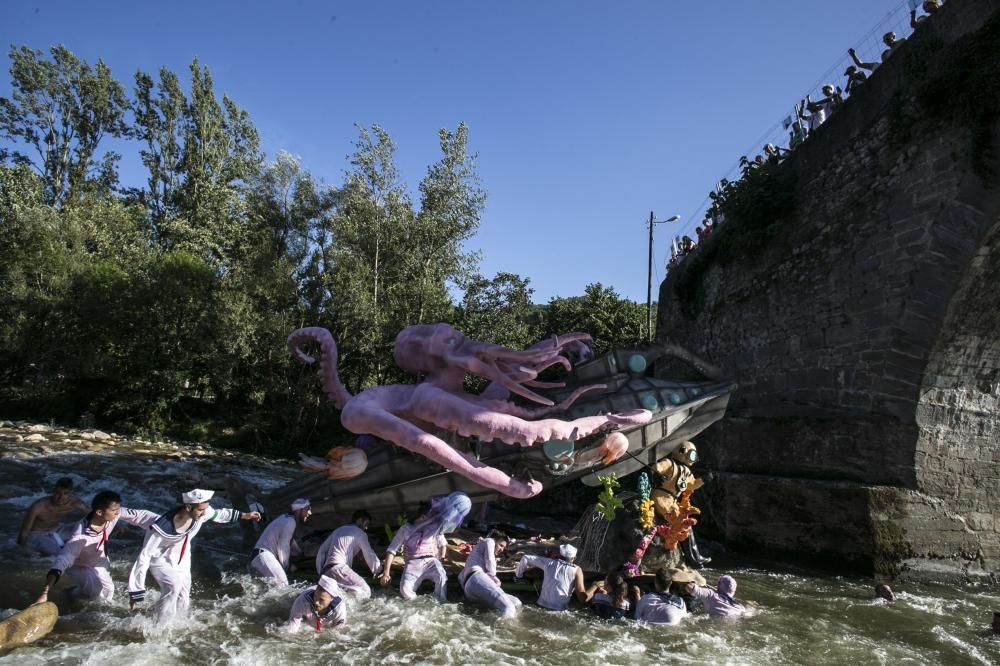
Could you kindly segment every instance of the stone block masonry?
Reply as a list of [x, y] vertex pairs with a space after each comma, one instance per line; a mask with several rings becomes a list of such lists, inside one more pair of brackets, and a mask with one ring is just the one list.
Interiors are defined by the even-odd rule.
[[[1000, 183], [1000, 162], [991, 174], [980, 167], [984, 135], [1000, 155], [1000, 123], [995, 113], [985, 133], [965, 123], [931, 116], [919, 98], [919, 53], [931, 53], [941, 62], [973, 40], [993, 39], [1000, 14], [995, 0], [950, 0], [782, 165], [796, 174], [795, 219], [759, 253], [735, 261], [710, 265], [700, 276], [698, 308], [682, 302], [674, 286], [684, 265], [660, 286], [658, 334], [722, 366], [741, 384], [726, 418], [699, 437], [702, 473], [714, 476], [695, 498], [704, 511], [701, 529], [733, 546], [803, 561], [813, 560], [882, 574], [929, 578], [996, 576], [1000, 568]], [[725, 242], [724, 227], [707, 242]], [[672, 368], [656, 368], [665, 377]]]

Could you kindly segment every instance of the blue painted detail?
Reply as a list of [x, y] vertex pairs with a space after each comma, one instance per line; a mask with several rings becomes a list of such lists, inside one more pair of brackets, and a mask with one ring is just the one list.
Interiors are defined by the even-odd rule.
[[550, 460], [557, 461], [564, 460], [573, 456], [575, 451], [575, 445], [572, 441], [556, 440], [551, 440], [543, 444], [543, 451]]
[[688, 390], [691, 395], [696, 397], [697, 396], [701, 394], [701, 389], [697, 387], [692, 387], [688, 389]]
[[644, 408], [651, 411], [655, 411], [659, 409], [660, 405], [656, 397], [652, 394], [645, 394], [639, 399], [643, 407]]
[[628, 360], [628, 366], [630, 371], [637, 374], [645, 371], [647, 366], [646, 358], [640, 354], [632, 354]]
[[673, 391], [669, 393], [669, 398], [670, 402], [674, 405], [678, 405], [682, 402], [682, 398], [680, 394]]

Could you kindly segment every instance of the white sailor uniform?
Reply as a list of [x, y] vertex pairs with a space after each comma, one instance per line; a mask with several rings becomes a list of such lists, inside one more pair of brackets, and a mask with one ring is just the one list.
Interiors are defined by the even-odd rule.
[[474, 547], [459, 577], [459, 581], [467, 599], [487, 606], [502, 613], [504, 617], [515, 617], [523, 604], [515, 597], [504, 592], [496, 575], [495, 541], [491, 538], [481, 538]]
[[373, 575], [378, 575], [381, 570], [381, 563], [369, 542], [367, 533], [355, 524], [351, 523], [340, 527], [333, 531], [321, 545], [316, 558], [317, 574], [331, 576], [344, 590], [354, 594], [363, 599], [371, 598], [371, 589], [363, 579], [350, 567], [359, 550]]
[[263, 577], [272, 579], [282, 585], [288, 585], [287, 573], [289, 566], [291, 554], [302, 552], [294, 539], [297, 522], [295, 516], [291, 513], [286, 513], [272, 521], [261, 534], [256, 543], [250, 564], [251, 571]]
[[193, 521], [186, 531], [178, 532], [173, 525], [173, 516], [183, 507], [178, 507], [157, 518], [148, 528], [142, 547], [132, 568], [129, 580], [129, 594], [132, 601], [143, 601], [145, 594], [145, 583], [147, 571], [151, 572], [160, 588], [161, 596], [154, 609], [158, 618], [162, 620], [187, 613], [190, 603], [191, 573], [191, 542], [206, 522], [225, 523], [237, 523], [240, 518], [240, 512], [232, 509], [211, 509], [201, 518]]
[[81, 600], [99, 599], [106, 602], [112, 600], [114, 587], [110, 573], [110, 565], [108, 541], [119, 521], [138, 526], [150, 523], [157, 517], [156, 513], [122, 507], [118, 517], [106, 523], [100, 532], [91, 529], [89, 516], [82, 519], [75, 524], [70, 537], [54, 559], [50, 573], [56, 575], [56, 580], [64, 574], [68, 575], [78, 584], [72, 592], [73, 596]]
[[405, 564], [400, 584], [400, 593], [406, 599], [411, 600], [416, 598], [416, 591], [424, 580], [432, 581], [435, 589], [434, 594], [439, 601], [446, 601], [446, 591], [447, 575], [440, 560], [440, 550], [448, 543], [443, 535], [438, 534], [428, 539], [421, 539], [411, 523], [405, 523], [398, 530], [387, 549], [387, 553], [396, 553], [402, 545]]

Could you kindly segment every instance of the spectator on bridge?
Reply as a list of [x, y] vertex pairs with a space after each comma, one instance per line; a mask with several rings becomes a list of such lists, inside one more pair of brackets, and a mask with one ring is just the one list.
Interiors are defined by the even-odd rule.
[[851, 65], [845, 70], [844, 75], [848, 78], [845, 88], [845, 92], [849, 95], [866, 81], [867, 77], [864, 72], [860, 71], [857, 66]]
[[922, 8], [926, 15], [917, 17], [915, 9], [910, 11], [910, 25], [915, 30], [928, 18], [938, 11], [941, 7], [941, 3], [940, 0], [925, 0], [922, 5]]
[[803, 142], [807, 138], [808, 134], [800, 119], [792, 123], [789, 138], [789, 149], [791, 150], [795, 148]]
[[718, 202], [715, 202], [709, 210], [709, 213], [713, 229], [717, 227], [725, 222], [725, 216]]
[[690, 254], [695, 248], [695, 243], [689, 236], [685, 235], [682, 239], [681, 244], [681, 250], [683, 255]]
[[764, 151], [768, 162], [772, 164], [776, 164], [782, 160], [784, 156], [782, 153], [788, 154], [790, 150], [778, 147], [771, 143], [767, 143], [764, 147]]
[[[825, 114], [820, 106], [811, 101], [811, 97], [807, 96], [806, 100], [802, 100], [797, 108], [797, 113], [801, 122], [804, 122], [807, 128], [807, 134], [815, 131], [826, 119]], [[803, 136], [802, 141], [807, 137]], [[805, 113], [808, 109], [809, 113]]]
[[892, 31], [888, 31], [883, 37], [883, 43], [888, 47], [881, 55], [882, 62], [884, 63], [889, 56], [905, 41], [905, 38], [897, 38], [896, 33]]
[[828, 119], [833, 111], [843, 103], [843, 90], [838, 86], [831, 84], [825, 84], [822, 89], [824, 96], [817, 104], [827, 104], [826, 115]]

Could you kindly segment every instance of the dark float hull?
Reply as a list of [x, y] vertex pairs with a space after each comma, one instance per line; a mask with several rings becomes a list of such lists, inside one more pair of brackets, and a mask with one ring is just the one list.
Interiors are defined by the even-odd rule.
[[[528, 475], [544, 484], [547, 489], [578, 480], [588, 485], [599, 485], [598, 476], [614, 472], [620, 479], [666, 457], [681, 443], [692, 438], [723, 416], [731, 394], [737, 385], [730, 381], [684, 382], [646, 377], [645, 368], [663, 352], [656, 348], [644, 350], [617, 350], [577, 366], [567, 378], [567, 388], [550, 394], [557, 402], [579, 385], [606, 383], [608, 388], [588, 393], [562, 414], [552, 416], [569, 420], [584, 416], [646, 408], [653, 412], [653, 419], [645, 425], [620, 429], [629, 441], [628, 453], [609, 465], [557, 465], [541, 443], [525, 448], [497, 441], [484, 442], [446, 433], [439, 435], [460, 450], [468, 452], [485, 463], [517, 475]], [[323, 474], [309, 473], [272, 493], [264, 502], [271, 516], [286, 511], [293, 498], [304, 497], [311, 499], [314, 511], [309, 526], [317, 530], [332, 529], [348, 520], [357, 508], [371, 512], [375, 523], [391, 523], [429, 497], [461, 490], [476, 504], [496, 500], [499, 494], [388, 442], [378, 441], [366, 448], [368, 467], [362, 475], [350, 480], [328, 480]], [[593, 436], [575, 443], [576, 456], [598, 447], [603, 436]]]

